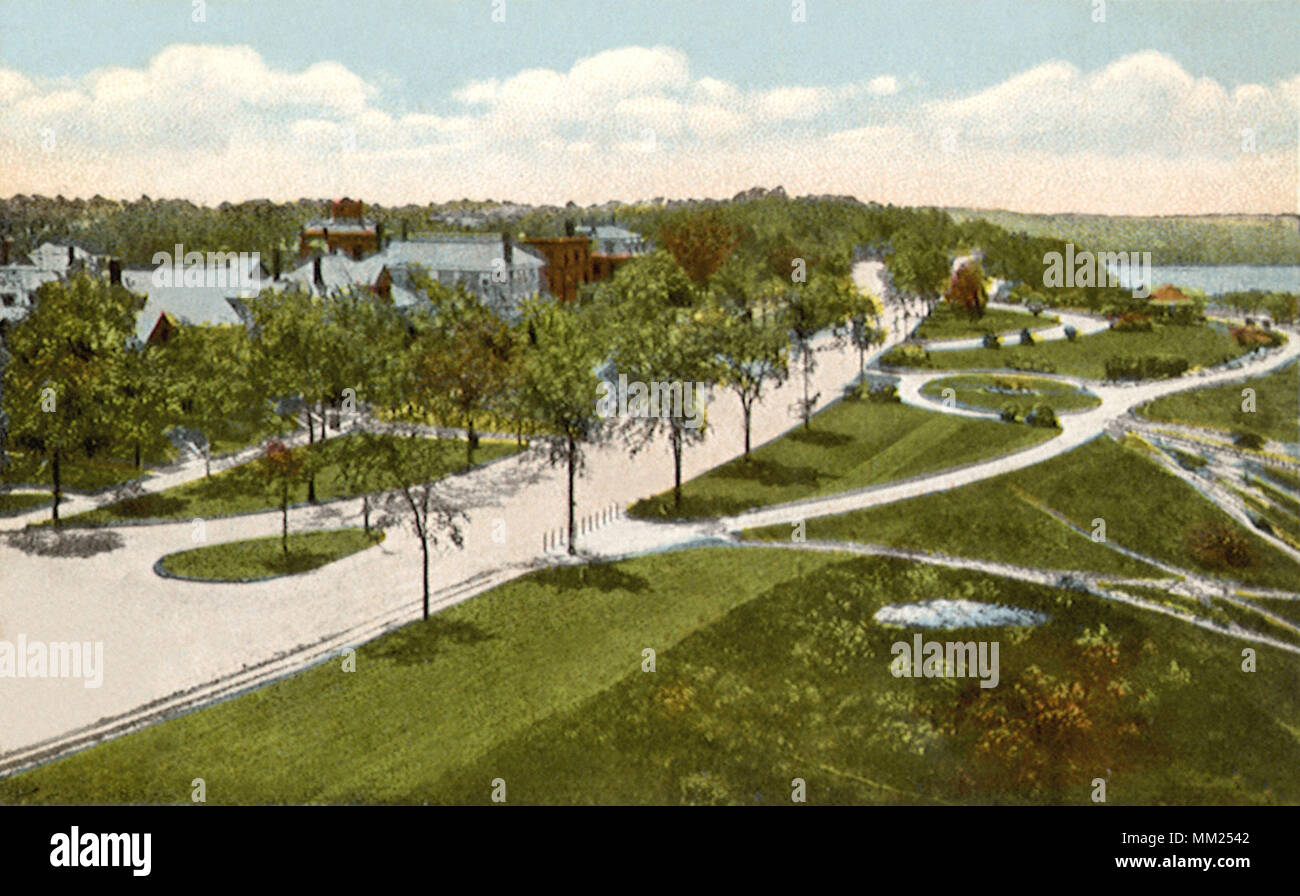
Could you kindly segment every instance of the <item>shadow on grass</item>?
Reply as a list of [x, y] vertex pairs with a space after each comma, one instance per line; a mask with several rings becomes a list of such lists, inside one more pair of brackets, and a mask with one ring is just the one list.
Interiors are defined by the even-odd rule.
[[171, 517], [177, 515], [187, 506], [187, 502], [173, 497], [168, 497], [161, 494], [147, 494], [122, 500], [109, 506], [116, 516], [122, 518], [146, 519]]
[[282, 553], [266, 558], [262, 564], [268, 573], [275, 575], [288, 575], [305, 572], [321, 567], [335, 559], [340, 559], [331, 553], [292, 550], [287, 554]]
[[715, 470], [712, 475], [730, 480], [752, 482], [765, 487], [798, 486], [816, 486], [824, 475], [814, 466], [795, 466], [754, 458], [748, 461], [740, 460], [733, 461]]
[[827, 448], [843, 446], [854, 441], [853, 437], [847, 434], [814, 428], [810, 429], [798, 428], [787, 435], [789, 439], [805, 444]]
[[650, 586], [649, 581], [641, 576], [626, 572], [616, 564], [598, 564], [575, 567], [548, 569], [535, 574], [533, 580], [542, 586], [561, 592], [585, 589], [592, 589], [604, 592], [623, 591], [638, 594], [645, 592]]
[[119, 533], [106, 531], [86, 532], [70, 532], [47, 528], [27, 528], [7, 535], [6, 540], [9, 546], [29, 555], [66, 558], [86, 558], [119, 549], [124, 546], [124, 539]]
[[380, 640], [373, 649], [373, 657], [390, 660], [399, 665], [406, 666], [421, 665], [453, 646], [471, 646], [493, 640], [496, 636], [472, 622], [451, 620], [435, 616], [417, 625], [408, 627]]

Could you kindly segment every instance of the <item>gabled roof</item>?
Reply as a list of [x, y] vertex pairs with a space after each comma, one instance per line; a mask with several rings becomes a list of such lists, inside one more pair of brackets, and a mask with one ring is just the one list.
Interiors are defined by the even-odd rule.
[[123, 270], [122, 275], [123, 286], [147, 297], [146, 304], [137, 317], [136, 334], [142, 341], [148, 338], [160, 317], [168, 314], [174, 322], [190, 324], [237, 324], [241, 322], [231, 301], [241, 290], [225, 287], [205, 286], [197, 287], [177, 286], [161, 287], [154, 285], [153, 270]]
[[1150, 302], [1172, 303], [1187, 302], [1191, 301], [1191, 299], [1171, 284], [1165, 284], [1151, 295]]
[[[28, 254], [33, 266], [43, 270], [54, 271], [60, 273], [66, 273], [68, 269], [68, 252], [69, 244], [59, 244], [51, 242], [45, 242]], [[90, 263], [96, 261], [96, 256], [89, 252], [74, 245], [73, 250], [75, 260]]]

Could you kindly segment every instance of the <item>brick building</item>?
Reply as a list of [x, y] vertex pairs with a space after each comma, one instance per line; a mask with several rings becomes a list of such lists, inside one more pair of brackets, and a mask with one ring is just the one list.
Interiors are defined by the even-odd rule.
[[364, 217], [364, 204], [359, 200], [345, 198], [331, 202], [329, 217], [310, 222], [300, 230], [299, 247], [300, 258], [305, 259], [312, 254], [312, 242], [320, 240], [330, 252], [341, 252], [358, 259], [377, 251], [382, 237], [382, 227]]

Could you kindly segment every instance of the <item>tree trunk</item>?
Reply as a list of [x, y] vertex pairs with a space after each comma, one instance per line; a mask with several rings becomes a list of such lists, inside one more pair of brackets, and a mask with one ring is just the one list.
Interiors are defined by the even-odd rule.
[[282, 553], [287, 555], [288, 551], [287, 545], [288, 527], [287, 517], [288, 495], [287, 483], [283, 486], [282, 497]]
[[472, 467], [474, 462], [473, 457], [479, 441], [479, 437], [474, 428], [472, 418], [468, 418], [466, 427], [467, 435], [467, 466]]
[[752, 406], [752, 399], [749, 401], [742, 400], [742, 406], [744, 433], [744, 459], [748, 462], [751, 458], [751, 428]]
[[137, 470], [141, 469], [141, 448], [139, 440], [136, 440], [134, 444], [134, 466]]
[[683, 439], [680, 429], [675, 423], [670, 434], [670, 438], [674, 462], [674, 509], [680, 509], [681, 499], [682, 467]]
[[575, 538], [576, 534], [575, 511], [575, 496], [574, 487], [575, 483], [576, 449], [575, 440], [569, 436], [567, 443], [568, 508], [568, 553], [576, 556]]
[[366, 535], [370, 535], [370, 507], [368, 495], [363, 495], [363, 521], [364, 531]]
[[60, 452], [56, 449], [51, 455], [53, 492], [52, 521], [55, 526], [59, 526], [59, 507], [62, 499]]
[[[310, 462], [309, 460], [308, 481], [308, 492], [307, 499], [309, 503], [315, 504], [317, 500], [316, 495], [314, 469], [310, 467]], [[315, 433], [310, 404], [305, 410], [309, 440], [309, 447], [315, 444]]]
[[805, 429], [810, 428], [809, 383], [810, 372], [809, 365], [809, 346], [805, 345], [803, 355], [803, 421]]
[[429, 619], [430, 599], [429, 570], [429, 554], [427, 541], [427, 537], [421, 533], [422, 567], [423, 599], [423, 620]]

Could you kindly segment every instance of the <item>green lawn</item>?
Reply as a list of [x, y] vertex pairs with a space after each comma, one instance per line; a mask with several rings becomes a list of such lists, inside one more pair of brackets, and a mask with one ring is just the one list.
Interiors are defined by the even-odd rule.
[[[1296, 803], [1300, 797], [1300, 659], [1260, 646], [1259, 672], [1240, 673], [1241, 643], [1164, 617], [1058, 589], [882, 559], [729, 547], [652, 556], [609, 565], [538, 572], [360, 647], [351, 673], [336, 659], [248, 694], [108, 742], [0, 782], [0, 803], [188, 803], [192, 778], [205, 778], [209, 803], [488, 803], [494, 778], [505, 779], [508, 803], [713, 803], [790, 805], [791, 779], [805, 779], [809, 804], [1004, 802], [1089, 804], [1093, 777], [1106, 776], [1109, 803]], [[954, 596], [1039, 610], [1051, 618], [1043, 627], [934, 631], [928, 637], [1000, 641], [999, 686], [981, 690], [974, 679], [902, 679], [891, 674], [892, 644], [913, 634], [872, 620], [879, 606]], [[655, 671], [643, 671], [645, 648], [655, 649]]]
[[[61, 460], [61, 480], [63, 488], [72, 491], [95, 491], [141, 478], [144, 472], [135, 468], [132, 462], [103, 457], [92, 458], [72, 457]], [[49, 486], [53, 484], [49, 463], [44, 456], [19, 452], [10, 452], [10, 462], [0, 473], [0, 482], [17, 485]]]
[[286, 415], [252, 423], [245, 421], [228, 423], [226, 432], [213, 438], [209, 451], [213, 457], [236, 452], [270, 439], [290, 434], [301, 424], [295, 415]]
[[[1139, 408], [1138, 413], [1153, 420], [1202, 426], [1230, 432], [1249, 431], [1283, 442], [1295, 443], [1300, 440], [1300, 367], [1293, 363], [1270, 374], [1239, 383], [1185, 391], [1161, 398]], [[1248, 388], [1255, 389], [1255, 411], [1242, 410], [1247, 398], [1242, 391]]]
[[[1186, 358], [1192, 367], [1208, 367], [1239, 357], [1246, 350], [1234, 342], [1223, 327], [1210, 326], [1166, 326], [1157, 324], [1151, 332], [1118, 332], [1110, 329], [1090, 336], [1080, 336], [1074, 341], [1060, 340], [1028, 346], [1008, 344], [998, 349], [981, 348], [955, 351], [930, 352], [928, 366], [938, 370], [983, 369], [1014, 369], [1071, 375], [1100, 380], [1105, 378], [1105, 361], [1112, 356], [1174, 356]], [[882, 363], [889, 364], [892, 352], [882, 359]]]
[[0, 516], [15, 515], [49, 503], [52, 499], [52, 495], [48, 493], [34, 492], [14, 492], [0, 491]]
[[947, 302], [940, 302], [931, 314], [927, 316], [914, 333], [913, 338], [925, 340], [945, 340], [975, 337], [990, 333], [1000, 333], [1028, 328], [1032, 331], [1036, 329], [1047, 328], [1059, 323], [1058, 318], [1045, 314], [1035, 316], [1029, 313], [996, 309], [986, 311], [982, 317], [973, 320], [962, 311], [954, 311]]
[[248, 581], [290, 575], [310, 571], [375, 545], [384, 539], [382, 533], [366, 533], [362, 528], [290, 532], [287, 541], [287, 553], [283, 550], [280, 536], [221, 543], [169, 554], [162, 558], [161, 565], [167, 572], [178, 577], [218, 581]]
[[944, 389], [953, 389], [952, 400], [960, 407], [991, 410], [999, 410], [1007, 404], [1014, 404], [1027, 411], [1039, 404], [1047, 404], [1057, 412], [1088, 409], [1100, 405], [1100, 399], [1091, 393], [1068, 384], [1044, 378], [1009, 374], [970, 374], [943, 378], [929, 382], [922, 388], [922, 393], [939, 401], [945, 400]]
[[[1104, 520], [1107, 540], [1174, 565], [1253, 584], [1293, 589], [1300, 578], [1300, 567], [1252, 532], [1241, 527], [1188, 486], [1139, 453], [1102, 436], [1062, 456], [1011, 473], [949, 491], [843, 515], [807, 520], [806, 537], [892, 545], [1052, 569], [1083, 569], [1107, 574], [1162, 575], [1074, 532], [1033, 505], [1045, 506], [1062, 514], [1088, 533], [1094, 531], [1094, 520]], [[1248, 567], [1219, 569], [1199, 563], [1188, 550], [1188, 533], [1206, 521], [1217, 522], [1241, 534], [1249, 544], [1255, 562]], [[792, 527], [777, 526], [754, 531], [751, 537], [788, 542]]]
[[675, 511], [671, 491], [637, 503], [630, 511], [633, 516], [686, 518], [724, 515], [764, 506], [898, 480], [979, 461], [1024, 448], [1056, 435], [1056, 430], [961, 417], [894, 403], [879, 403], [861, 399], [844, 399], [815, 416], [810, 430], [797, 429], [754, 450], [750, 461], [738, 458], [683, 484], [682, 506]]
[[[232, 469], [159, 492], [125, 500], [68, 518], [66, 524], [102, 524], [135, 519], [181, 519], [250, 513], [279, 508], [278, 498], [259, 476], [256, 463], [246, 463]], [[345, 479], [342, 462], [358, 437], [348, 435], [293, 449], [301, 457], [314, 457], [317, 463], [316, 494], [318, 501], [346, 498], [387, 487], [387, 478], [376, 474], [351, 482]], [[385, 436], [400, 446], [404, 455], [403, 466], [411, 471], [411, 481], [431, 481], [465, 468], [465, 444], [463, 440], [412, 439], [402, 436]], [[481, 442], [474, 456], [477, 464], [516, 452], [513, 442]], [[305, 476], [291, 490], [290, 503], [306, 502], [308, 485]]]

